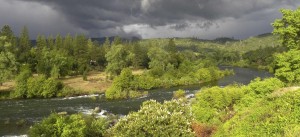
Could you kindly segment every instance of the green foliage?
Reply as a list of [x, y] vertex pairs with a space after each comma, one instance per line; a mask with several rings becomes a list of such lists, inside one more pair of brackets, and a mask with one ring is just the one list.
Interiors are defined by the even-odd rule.
[[300, 115], [300, 110], [298, 106], [300, 102], [299, 98], [300, 96], [300, 90], [296, 91], [289, 91], [279, 96], [271, 96], [265, 97], [258, 101], [249, 108], [237, 113], [234, 117], [225, 123], [217, 132], [215, 136], [299, 136], [299, 125], [300, 123], [298, 119]]
[[300, 82], [300, 50], [290, 50], [290, 51], [282, 53], [283, 54], [277, 54], [275, 57], [275, 76], [282, 80], [282, 81], [290, 83], [296, 83]]
[[76, 115], [66, 116], [55, 114], [51, 114], [48, 118], [44, 119], [41, 123], [37, 124], [36, 124], [30, 129], [29, 134], [30, 136], [34, 137], [45, 136], [64, 137], [73, 137], [77, 136], [80, 137], [84, 137], [86, 128], [86, 124], [81, 115]]
[[15, 57], [9, 50], [9, 48], [11, 45], [11, 43], [5, 42], [6, 36], [1, 36], [0, 39], [0, 85], [2, 85], [2, 83], [12, 78], [13, 74], [16, 70], [17, 64]]
[[15, 89], [12, 94], [11, 96], [14, 98], [26, 98], [26, 96], [28, 89], [27, 83], [28, 79], [32, 76], [31, 70], [30, 70], [29, 66], [26, 66], [25, 64], [21, 70], [20, 74], [16, 77], [16, 85]]
[[29, 52], [31, 48], [31, 44], [29, 36], [29, 33], [27, 27], [24, 26], [21, 32], [20, 37], [18, 48], [17, 54], [16, 57], [18, 57], [18, 61], [21, 63], [25, 63], [28, 62], [29, 56]]
[[36, 137], [44, 136], [48, 137], [97, 137], [95, 136], [100, 137], [104, 136], [106, 130], [109, 126], [109, 121], [106, 119], [102, 118], [84, 117], [84, 116], [80, 114], [66, 115], [62, 115], [54, 113], [49, 116], [48, 117], [43, 119], [40, 123], [35, 124], [29, 131], [29, 136]]
[[149, 64], [149, 68], [151, 69], [152, 76], [153, 75], [157, 77], [162, 76], [166, 70], [166, 68], [170, 60], [170, 56], [167, 52], [160, 48], [154, 47], [156, 48], [151, 48], [148, 53], [148, 56], [150, 60]]
[[123, 69], [120, 75], [115, 78], [111, 86], [112, 87], [109, 87], [105, 93], [105, 97], [108, 99], [121, 99], [139, 97], [147, 94], [147, 92], [145, 92], [135, 91], [134, 88], [135, 87], [133, 84], [135, 78], [134, 77], [131, 70], [132, 69], [126, 68], [124, 69]]
[[283, 14], [282, 19], [276, 19], [273, 24], [272, 24], [274, 28], [273, 32], [274, 34], [278, 34], [280, 37], [280, 43], [284, 46], [288, 47], [290, 49], [294, 49], [299, 50], [300, 48], [300, 38], [299, 40], [300, 34], [300, 17], [299, 19], [300, 13], [300, 8], [299, 8], [295, 10], [283, 9], [281, 10], [282, 16]]
[[17, 84], [16, 88], [12, 95], [13, 98], [49, 98], [58, 96], [59, 90], [60, 92], [63, 88], [63, 86], [61, 82], [54, 78], [49, 78], [47, 79], [45, 75], [41, 75], [34, 77], [31, 76], [31, 72], [28, 67], [28, 69], [24, 69], [17, 78], [16, 80], [16, 84]]
[[[278, 89], [282, 88], [285, 84], [276, 78], [270, 78], [262, 80], [258, 78], [254, 80], [247, 86], [239, 86], [235, 85], [231, 86], [227, 86], [223, 88], [217, 87], [207, 88], [202, 90], [196, 94], [196, 99], [192, 103], [192, 111], [196, 119], [200, 124], [209, 125], [214, 127], [218, 127], [217, 132], [214, 136], [269, 136], [274, 134], [283, 136], [282, 132], [278, 130], [278, 127], [281, 127], [281, 124], [275, 122], [270, 119], [273, 115], [284, 116], [285, 115], [278, 114], [276, 104], [270, 108], [270, 106], [273, 102], [275, 98], [281, 95], [273, 92], [278, 92]], [[273, 129], [268, 126], [278, 126]], [[258, 122], [262, 127], [257, 126]], [[295, 133], [292, 129], [290, 133]], [[279, 120], [278, 117], [274, 118]], [[281, 104], [285, 104], [282, 101]], [[279, 111], [284, 113], [284, 111]], [[263, 122], [259, 120], [264, 120]]]
[[258, 67], [266, 69], [273, 66], [271, 66], [274, 61], [274, 56], [272, 56], [276, 53], [281, 53], [286, 50], [286, 48], [281, 46], [275, 46], [277, 47], [272, 47], [260, 48], [256, 50], [250, 51], [245, 53], [243, 56], [244, 62], [245, 60], [247, 64], [246, 65], [254, 67]]
[[155, 87], [157, 87], [156, 79], [153, 77], [149, 75], [145, 74], [141, 75], [134, 76], [134, 82], [133, 80], [132, 84], [134, 87], [134, 89], [142, 89], [147, 90], [151, 89]]
[[250, 84], [247, 86], [250, 88], [250, 92], [253, 92], [258, 95], [263, 96], [264, 96], [274, 91], [275, 90], [276, 90], [285, 86], [285, 83], [284, 83], [278, 79], [276, 78], [270, 78], [262, 80], [259, 78], [255, 78], [257, 79], [252, 80]]
[[86, 135], [84, 136], [93, 137], [101, 137], [105, 135], [106, 133], [106, 131], [109, 127], [109, 120], [108, 120], [104, 118], [100, 118], [94, 119], [96, 118], [91, 118], [91, 123], [90, 125], [88, 121], [87, 124], [87, 128]]
[[193, 103], [192, 108], [196, 120], [202, 123], [207, 123], [211, 125], [218, 125], [227, 120], [232, 116], [235, 112], [233, 105], [237, 102], [243, 97], [244, 93], [244, 92], [240, 87], [236, 86], [228, 86], [224, 88], [216, 87], [215, 87], [204, 89], [202, 89], [200, 93], [199, 91], [196, 95], [196, 99]]
[[123, 69], [120, 75], [121, 76], [116, 77], [113, 82], [112, 86], [110, 88], [109, 87], [105, 93], [106, 98], [109, 99], [114, 99], [127, 98], [128, 91], [130, 86], [130, 82], [131, 82], [133, 77], [132, 73], [130, 69]]
[[121, 70], [126, 67], [128, 66], [128, 57], [129, 53], [128, 52], [123, 45], [113, 45], [110, 50], [109, 50], [105, 56], [108, 63], [108, 64], [106, 68], [106, 72], [110, 74], [111, 75], [116, 75], [120, 74]]
[[53, 76], [51, 77], [58, 78], [61, 76], [65, 76], [69, 73], [72, 63], [71, 59], [65, 54], [63, 52], [54, 50], [50, 50], [46, 48], [43, 48], [41, 52], [41, 54], [37, 60], [38, 60], [37, 67], [37, 71], [38, 73], [46, 75], [48, 77]]
[[29, 98], [38, 97], [42, 97], [43, 87], [45, 86], [44, 82], [46, 81], [46, 77], [43, 75], [35, 77], [30, 77], [27, 82], [27, 89], [28, 87], [26, 97]]
[[58, 92], [62, 89], [63, 86], [61, 82], [58, 81], [54, 78], [48, 78], [48, 79], [44, 81], [42, 90], [41, 95], [42, 97], [47, 98], [56, 97]]
[[178, 99], [184, 97], [185, 97], [185, 91], [181, 89], [178, 90], [173, 93], [173, 98]]
[[139, 137], [148, 136], [194, 136], [193, 131], [192, 133], [191, 126], [192, 116], [189, 108], [186, 103], [182, 100], [178, 100], [166, 101], [162, 104], [152, 100], [143, 103], [140, 110], [137, 112], [133, 112], [124, 117], [120, 119], [118, 123], [110, 129], [109, 128], [109, 133], [113, 136], [141, 136]]
[[14, 35], [14, 34], [9, 25], [4, 25], [1, 30], [0, 33], [0, 37], [6, 37], [5, 42], [10, 43], [12, 44], [10, 45], [12, 46], [8, 47], [8, 51], [14, 54], [15, 54], [17, 47], [16, 48], [17, 43], [17, 39]]

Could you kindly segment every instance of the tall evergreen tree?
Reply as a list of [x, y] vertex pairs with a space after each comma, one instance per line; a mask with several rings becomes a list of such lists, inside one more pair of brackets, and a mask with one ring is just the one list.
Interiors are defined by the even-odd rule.
[[11, 43], [5, 42], [5, 36], [1, 36], [0, 39], [0, 72], [0, 85], [2, 85], [2, 83], [11, 78], [12, 78], [13, 74], [16, 70], [17, 69], [16, 66], [17, 63], [14, 55], [8, 50], [11, 45]]
[[109, 37], [106, 37], [105, 42], [104, 41], [103, 46], [105, 50], [105, 52], [108, 52], [109, 48], [110, 50], [111, 45]]
[[37, 43], [36, 48], [37, 46], [37, 51], [40, 52], [41, 52], [43, 48], [47, 48], [48, 46], [47, 47], [47, 42], [46, 37], [42, 35], [38, 35], [36, 41]]
[[74, 55], [76, 58], [77, 66], [77, 70], [81, 73], [82, 73], [87, 69], [88, 69], [89, 62], [90, 60], [88, 58], [88, 54], [87, 49], [88, 51], [87, 44], [87, 40], [85, 36], [83, 35], [77, 35], [76, 37], [75, 35], [74, 46]]
[[54, 49], [55, 44], [54, 39], [52, 35], [50, 35], [47, 40], [47, 44], [49, 49]]
[[61, 35], [59, 33], [56, 37], [55, 44], [55, 48], [53, 49], [60, 50], [62, 48], [63, 44], [63, 39]]
[[63, 47], [65, 51], [68, 55], [73, 55], [74, 51], [73, 46], [73, 39], [71, 35], [69, 34], [67, 34], [63, 42]]
[[122, 69], [128, 67], [128, 58], [129, 52], [126, 50], [125, 50], [124, 46], [119, 44], [120, 45], [113, 45], [111, 48], [111, 49], [105, 56], [108, 63], [107, 67], [106, 68], [106, 72], [110, 74], [111, 75], [118, 75], [120, 74]]
[[28, 57], [29, 57], [29, 53], [31, 48], [31, 43], [27, 27], [25, 26], [24, 26], [21, 33], [20, 37], [18, 50], [17, 55], [18, 59], [20, 63], [27, 63]]
[[117, 37], [114, 37], [114, 40], [112, 45], [117, 45], [122, 44], [122, 40], [119, 36], [115, 36]]
[[14, 40], [15, 42], [15, 38], [14, 34], [9, 25], [4, 25], [1, 30], [0, 32], [0, 36], [6, 36], [5, 42], [9, 42], [9, 43], [13, 44]]

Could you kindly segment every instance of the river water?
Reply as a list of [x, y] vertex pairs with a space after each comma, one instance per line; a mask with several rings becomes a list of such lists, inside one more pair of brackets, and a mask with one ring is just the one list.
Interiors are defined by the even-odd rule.
[[165, 89], [160, 89], [150, 90], [148, 96], [140, 98], [135, 99], [123, 100], [109, 101], [105, 100], [104, 95], [99, 95], [85, 96], [66, 98], [44, 99], [11, 100], [0, 101], [0, 136], [9, 135], [19, 135], [26, 134], [26, 132], [33, 123], [38, 121], [47, 116], [52, 112], [61, 112], [65, 111], [70, 114], [80, 112], [84, 113], [88, 113], [96, 107], [106, 110], [111, 113], [125, 115], [131, 111], [135, 111], [139, 109], [141, 103], [147, 100], [152, 99], [162, 102], [162, 101], [171, 99], [174, 91], [181, 89], [185, 90], [187, 94], [191, 94], [197, 91], [202, 87], [217, 86], [225, 86], [234, 83], [248, 84], [252, 80], [257, 77], [265, 78], [266, 77], [272, 77], [272, 74], [265, 71], [260, 71], [255, 69], [232, 67], [221, 67], [222, 70], [226, 68], [235, 70], [235, 75], [228, 76], [215, 82], [205, 83], [197, 85], [184, 86], [176, 87]]

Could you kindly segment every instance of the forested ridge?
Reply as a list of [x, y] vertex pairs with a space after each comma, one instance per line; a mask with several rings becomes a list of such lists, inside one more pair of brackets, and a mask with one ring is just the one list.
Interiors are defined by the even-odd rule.
[[[127, 99], [146, 95], [149, 89], [182, 85], [188, 85], [218, 80], [224, 76], [234, 74], [233, 70], [220, 70], [217, 65], [228, 65], [264, 69], [274, 73], [274, 77], [264, 79], [256, 78], [247, 85], [237, 83], [223, 87], [205, 87], [195, 94], [195, 98], [189, 99], [185, 98], [184, 91], [180, 90], [175, 92], [173, 99], [169, 101], [159, 102], [152, 100], [145, 101], [137, 112], [131, 112], [126, 116], [118, 118], [112, 115], [105, 118], [99, 118], [93, 115], [75, 114], [70, 115], [66, 114], [54, 113], [32, 126], [28, 132], [28, 136], [141, 136], [267, 136], [300, 136], [300, 124], [299, 120], [300, 114], [300, 89], [299, 85], [300, 79], [300, 7], [296, 10], [282, 9], [283, 18], [275, 20], [272, 24], [274, 28], [272, 35], [263, 35], [243, 40], [234, 40], [227, 38], [222, 38], [214, 40], [202, 40], [191, 38], [152, 39], [132, 41], [116, 37], [111, 42], [108, 37], [103, 44], [87, 38], [83, 35], [47, 37], [41, 35], [37, 37], [35, 46], [30, 41], [27, 28], [25, 26], [19, 37], [15, 37], [9, 26], [4, 26], [1, 31], [0, 44], [0, 72], [0, 84], [13, 79], [16, 83], [14, 89], [2, 97], [6, 99], [19, 98], [46, 98], [66, 96], [75, 93], [74, 89], [63, 84], [62, 78], [74, 75], [81, 75], [83, 80], [88, 80], [88, 74], [93, 71], [105, 71], [106, 80], [110, 80], [111, 84], [104, 94], [107, 99]], [[144, 70], [140, 73], [133, 75], [133, 70]]]

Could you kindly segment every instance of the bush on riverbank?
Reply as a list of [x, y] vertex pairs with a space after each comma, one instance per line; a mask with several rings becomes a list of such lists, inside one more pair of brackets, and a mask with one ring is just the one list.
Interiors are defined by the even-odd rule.
[[148, 92], [142, 91], [136, 91], [138, 90], [134, 89], [135, 85], [134, 80], [134, 76], [132, 73], [131, 69], [127, 68], [126, 68], [122, 70], [120, 75], [115, 78], [111, 86], [112, 87], [109, 87], [105, 93], [105, 97], [108, 99], [119, 99], [134, 98], [143, 96], [148, 94]]
[[67, 115], [63, 115], [54, 113], [48, 117], [44, 119], [39, 123], [35, 124], [29, 131], [29, 136], [34, 137], [39, 137], [44, 136], [48, 137], [52, 136], [56, 137], [86, 137], [88, 136], [93, 137], [100, 136], [104, 136], [105, 133], [109, 126], [109, 120], [104, 118], [96, 118], [89, 116], [84, 116], [80, 114]]
[[143, 104], [138, 112], [133, 112], [124, 117], [120, 119], [118, 123], [110, 129], [108, 131], [110, 136], [142, 136], [140, 137], [149, 136], [183, 136], [190, 137], [195, 136], [191, 128], [191, 123], [193, 119], [189, 108], [184, 100], [177, 100], [165, 101], [164, 103], [160, 103], [153, 100], [151, 100], [143, 103]]
[[61, 90], [63, 89], [63, 85], [61, 82], [54, 78], [48, 78], [44, 75], [35, 76], [32, 76], [31, 71], [28, 69], [30, 68], [24, 68], [22, 72], [17, 76], [16, 81], [16, 87], [14, 91], [12, 92], [11, 97], [14, 98], [47, 98], [56, 97]]

